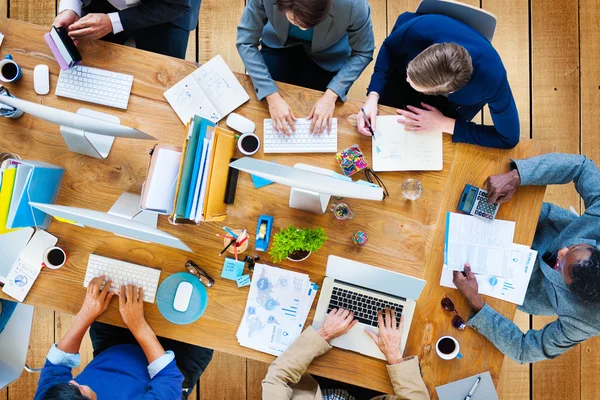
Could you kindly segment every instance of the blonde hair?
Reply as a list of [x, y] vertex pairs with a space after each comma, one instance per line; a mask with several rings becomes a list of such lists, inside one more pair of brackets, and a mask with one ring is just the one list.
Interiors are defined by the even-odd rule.
[[443, 43], [431, 45], [409, 62], [407, 69], [407, 75], [411, 82], [420, 87], [426, 89], [424, 93], [432, 95], [448, 94], [456, 91], [462, 88], [470, 81], [473, 71], [472, 61], [470, 56], [465, 48], [455, 43]]

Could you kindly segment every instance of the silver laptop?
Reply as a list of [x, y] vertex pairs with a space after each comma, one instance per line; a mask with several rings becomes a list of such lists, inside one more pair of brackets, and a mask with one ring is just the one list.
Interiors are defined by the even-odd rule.
[[378, 311], [387, 307], [394, 308], [396, 312], [397, 323], [400, 321], [400, 314], [404, 316], [401, 350], [403, 353], [413, 317], [416, 302], [426, 283], [424, 280], [335, 256], [329, 256], [326, 272], [312, 326], [317, 329], [322, 325], [328, 313], [335, 308], [343, 308], [354, 312], [354, 316], [359, 322], [346, 334], [329, 342], [333, 346], [346, 349], [380, 359], [386, 359], [374, 342], [364, 331], [367, 327], [378, 334]]

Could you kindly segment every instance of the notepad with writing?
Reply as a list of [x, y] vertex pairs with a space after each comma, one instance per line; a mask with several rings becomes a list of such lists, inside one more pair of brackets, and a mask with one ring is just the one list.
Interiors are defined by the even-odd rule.
[[376, 120], [376, 130], [372, 148], [373, 165], [373, 171], [410, 171], [443, 170], [443, 138], [442, 131], [424, 131], [412, 132], [404, 130], [404, 125], [398, 123], [399, 116], [378, 116]]
[[198, 115], [216, 123], [244, 103], [249, 100], [249, 96], [221, 56], [217, 55], [168, 90], [164, 92], [164, 96], [185, 125], [194, 115]]

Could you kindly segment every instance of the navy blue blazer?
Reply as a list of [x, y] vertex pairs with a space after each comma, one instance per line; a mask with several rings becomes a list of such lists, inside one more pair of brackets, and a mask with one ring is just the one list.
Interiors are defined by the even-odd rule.
[[201, 0], [142, 0], [140, 4], [135, 7], [131, 7], [124, 10], [119, 11], [119, 17], [125, 31], [137, 30], [169, 22], [183, 29], [190, 31], [194, 30], [198, 23], [199, 12]]
[[[407, 12], [400, 15], [391, 33], [381, 47], [368, 90], [376, 92], [382, 97], [391, 98], [390, 94], [397, 98], [404, 98], [408, 95], [402, 91], [412, 90], [411, 85], [402, 84], [405, 80], [408, 63], [424, 50], [433, 44], [453, 42], [466, 48], [472, 59], [473, 73], [470, 81], [466, 86], [455, 92], [448, 95], [448, 102], [457, 116], [453, 138], [453, 142], [465, 142], [493, 148], [512, 148], [519, 142], [520, 127], [517, 109], [507, 78], [507, 74], [500, 57], [489, 41], [468, 25], [446, 16], [433, 14], [422, 15]], [[488, 103], [494, 126], [478, 125], [470, 121]]]

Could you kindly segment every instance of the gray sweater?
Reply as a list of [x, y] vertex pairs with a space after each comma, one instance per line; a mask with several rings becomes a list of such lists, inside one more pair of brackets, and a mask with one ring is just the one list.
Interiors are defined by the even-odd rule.
[[549, 315], [558, 316], [557, 320], [548, 324], [539, 330], [530, 330], [524, 334], [514, 323], [498, 313], [486, 304], [483, 309], [469, 319], [468, 325], [486, 337], [505, 355], [523, 364], [556, 357], [576, 345], [591, 337], [600, 335], [600, 305], [584, 302], [571, 292], [558, 272], [541, 259], [548, 252], [555, 256], [561, 248], [575, 244], [585, 243], [595, 246], [600, 239], [600, 171], [591, 160], [579, 155], [553, 153], [524, 160], [514, 161], [521, 177], [521, 185], [542, 185], [574, 183], [576, 189], [584, 200], [586, 211], [579, 217], [571, 212], [552, 204], [544, 203], [539, 219], [532, 247], [538, 251], [538, 258], [534, 267], [524, 303], [519, 309], [534, 315]]

